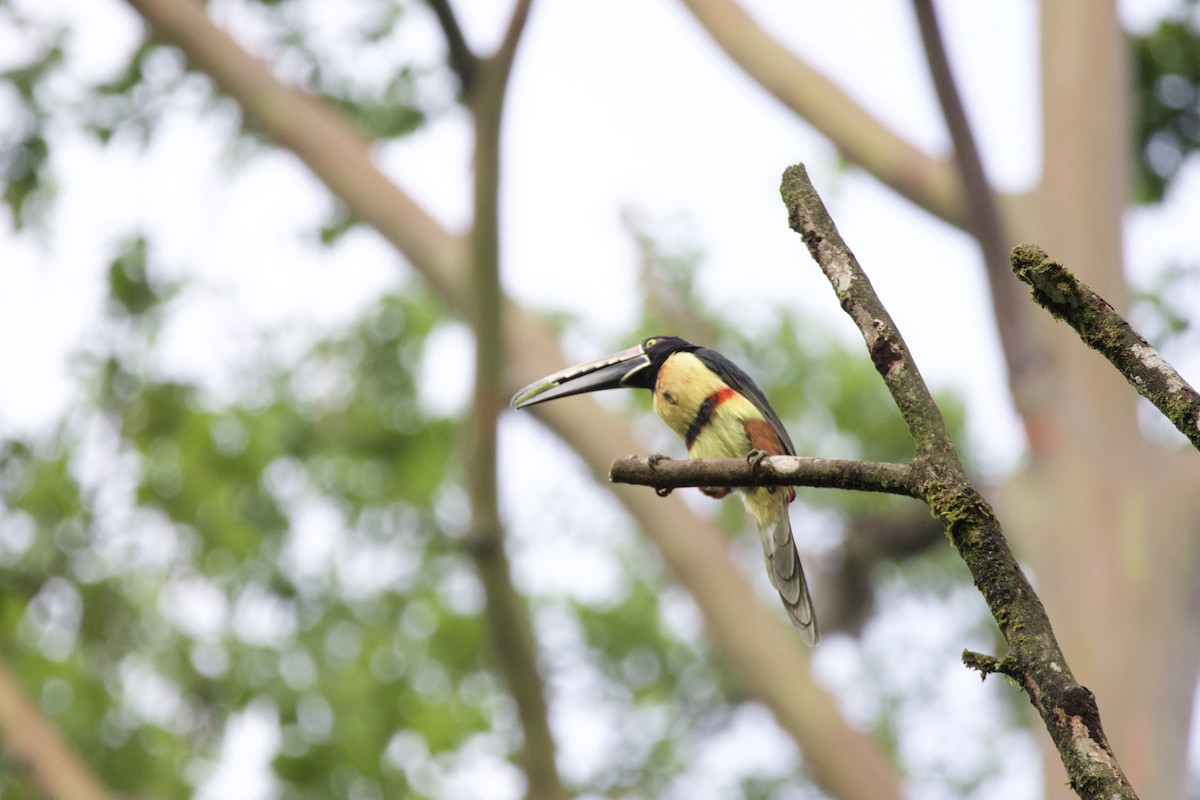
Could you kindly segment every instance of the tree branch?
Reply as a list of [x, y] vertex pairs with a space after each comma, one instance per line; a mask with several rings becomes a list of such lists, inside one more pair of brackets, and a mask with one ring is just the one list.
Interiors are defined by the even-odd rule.
[[951, 70], [932, 0], [912, 0], [913, 6], [931, 77], [953, 147], [954, 157], [962, 182], [966, 204], [966, 226], [978, 242], [982, 255], [998, 332], [1008, 372], [1010, 390], [1020, 409], [1025, 409], [1030, 386], [1036, 385], [1046, 366], [1042, 350], [1033, 339], [1028, 307], [1009, 277], [1007, 252], [1009, 247], [1000, 208], [983, 166], [982, 159]]
[[736, 458], [691, 459], [679, 460], [630, 456], [616, 461], [611, 466], [609, 477], [612, 482], [648, 486], [663, 489], [684, 487], [801, 486], [888, 493], [914, 497], [919, 495], [911, 466], [901, 464], [791, 456], [775, 456], [764, 458], [758, 463]]
[[448, 63], [458, 78], [462, 95], [467, 96], [473, 91], [478, 64], [478, 60], [467, 42], [452, 6], [449, 0], [428, 0], [442, 30], [448, 48], [447, 59]]
[[1200, 450], [1200, 396], [1166, 360], [1101, 297], [1035, 245], [1019, 245], [1011, 251], [1012, 268], [1018, 278], [1031, 286], [1033, 299], [1056, 318], [1064, 321], [1076, 330], [1083, 342], [1106, 357], [1138, 392], [1157, 407], [1196, 448]]
[[11, 760], [28, 766], [36, 784], [48, 798], [59, 800], [107, 800], [110, 795], [52, 724], [46, 719], [20, 688], [14, 675], [0, 661], [0, 737]]
[[532, 5], [532, 0], [516, 0], [504, 37], [491, 59], [495, 65], [501, 65], [506, 82], [511, 69], [519, 42], [523, 33]]
[[781, 191], [793, 229], [801, 234], [812, 255], [830, 281], [844, 309], [860, 329], [876, 367], [891, 392], [917, 444], [913, 465], [919, 494], [942, 524], [970, 571], [1010, 649], [1004, 659], [990, 661], [976, 654], [967, 654], [967, 666], [985, 666], [985, 673], [1002, 669], [1021, 685], [1038, 711], [1059, 752], [1073, 788], [1084, 799], [1137, 797], [1119, 766], [1102, 729], [1094, 696], [1075, 680], [1058, 645], [1045, 610], [1014, 559], [991, 507], [968, 480], [941, 416], [904, 343], [852, 253], [841, 238], [801, 164], [785, 170]]
[[769, 34], [734, 0], [684, 0], [684, 4], [703, 26], [711, 37], [749, 76], [784, 105], [829, 139], [843, 156], [916, 205], [956, 227], [968, 228], [961, 178], [949, 161], [931, 157], [885, 126], [830, 79], [805, 62]]
[[471, 238], [472, 249], [471, 316], [475, 345], [475, 377], [467, 486], [471, 500], [472, 518], [466, 539], [486, 594], [484, 611], [497, 662], [515, 702], [524, 737], [520, 761], [527, 780], [526, 795], [531, 800], [556, 800], [566, 796], [556, 764], [556, 745], [550, 725], [545, 689], [538, 661], [538, 648], [525, 602], [513, 583], [498, 502], [497, 467], [497, 423], [508, 393], [504, 389], [505, 338], [500, 267], [499, 195], [501, 178], [501, 141], [503, 110], [512, 65], [529, 8], [529, 0], [519, 0], [498, 53], [476, 64], [475, 80], [466, 96], [475, 128], [474, 223]]
[[843, 308], [862, 332], [872, 361], [884, 380], [916, 444], [918, 460], [935, 454], [957, 460], [944, 420], [894, 322], [874, 291], [867, 276], [842, 238], [800, 164], [784, 171], [781, 193], [788, 211], [790, 227], [802, 236], [812, 255], [832, 285]]
[[[659, 499], [642, 490], [612, 485], [611, 491], [653, 543], [681, 585], [696, 599], [716, 652], [748, 694], [763, 702], [802, 750], [810, 777], [831, 797], [900, 798], [895, 766], [882, 757], [870, 738], [846, 723], [833, 698], [812, 679], [807, 655], [784, 621], [760, 601], [743, 573], [732, 563], [722, 531], [675, 498]], [[460, 318], [472, 317], [467, 241], [452, 234], [374, 166], [365, 140], [333, 112], [311, 96], [284, 85], [209, 20], [202, 7], [188, 0], [127, 0], [162, 37], [179, 47], [192, 65], [209, 75], [265, 134], [301, 159], [350, 209], [354, 217], [375, 228], [418, 270], [441, 301]], [[576, 398], [587, 407], [553, 404], [536, 407], [532, 413], [580, 455], [598, 481], [604, 479], [613, 453], [638, 450], [627, 422], [587, 398]], [[553, 331], [544, 320], [504, 298], [506, 394], [535, 378], [558, 370], [566, 360]]]

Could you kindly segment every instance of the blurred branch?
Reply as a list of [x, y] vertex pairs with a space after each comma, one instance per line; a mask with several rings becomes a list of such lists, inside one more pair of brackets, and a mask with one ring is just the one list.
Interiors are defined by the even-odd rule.
[[26, 765], [45, 796], [57, 800], [107, 800], [110, 796], [57, 730], [27, 697], [6, 665], [0, 662], [0, 733], [5, 749], [14, 761]]
[[982, 255], [998, 332], [1008, 371], [1010, 390], [1020, 409], [1024, 411], [1031, 387], [1038, 385], [1040, 375], [1046, 368], [1046, 357], [1032, 335], [1033, 329], [1028, 320], [1028, 305], [1010, 279], [1007, 254], [1009, 246], [1001, 211], [983, 166], [982, 159], [951, 69], [938, 24], [933, 0], [911, 0], [931, 76], [953, 147], [954, 157], [962, 182], [966, 205], [966, 227], [977, 240]]
[[522, 764], [527, 780], [526, 797], [536, 800], [557, 800], [565, 795], [556, 762], [556, 746], [550, 726], [544, 683], [538, 665], [538, 650], [528, 610], [513, 583], [498, 502], [497, 471], [497, 423], [508, 393], [504, 391], [505, 340], [502, 313], [504, 299], [500, 279], [499, 191], [501, 178], [501, 137], [504, 105], [511, 68], [529, 8], [529, 0], [518, 0], [506, 36], [495, 55], [477, 63], [475, 81], [465, 96], [474, 122], [474, 224], [471, 237], [472, 250], [471, 315], [475, 345], [475, 377], [467, 485], [472, 507], [472, 518], [466, 539], [486, 594], [484, 612], [497, 660], [516, 705], [523, 731]]
[[466, 41], [464, 34], [449, 0], [428, 0], [442, 30], [447, 46], [447, 61], [459, 80], [461, 92], [465, 96], [470, 94], [473, 89], [478, 60]]
[[697, 486], [802, 486], [888, 493], [916, 497], [917, 490], [911, 465], [791, 456], [772, 456], [755, 463], [746, 459], [726, 458], [678, 460], [630, 456], [613, 462], [609, 476], [611, 481], [666, 489]]
[[[701, 518], [677, 497], [662, 500], [639, 488], [609, 487], [658, 550], [682, 586], [692, 594], [704, 616], [715, 651], [749, 693], [765, 704], [803, 751], [808, 774], [830, 797], [898, 800], [900, 794], [895, 770], [869, 738], [846, 722], [833, 698], [813, 681], [805, 651], [785, 621], [761, 602], [730, 557], [724, 536], [712, 521]], [[179, 47], [188, 60], [240, 104], [247, 119], [282, 146], [294, 153], [345, 203], [355, 218], [374, 227], [417, 269], [444, 304], [457, 315], [470, 320], [472, 300], [466, 241], [451, 234], [373, 165], [367, 143], [328, 107], [306, 94], [281, 83], [206, 17], [203, 7], [188, 0], [127, 0], [163, 38]], [[581, 456], [599, 482], [604, 480], [613, 453], [638, 451], [627, 422], [584, 397], [572, 404], [540, 406], [533, 412]], [[566, 360], [548, 323], [505, 298], [503, 308], [508, 394], [533, 378], [559, 369]]]
[[250, 55], [208, 18], [202, 5], [184, 0], [126, 0], [153, 28], [156, 34], [180, 48], [192, 67], [207, 74], [221, 90], [236, 100], [249, 121], [279, 145], [293, 153], [352, 210], [354, 217], [375, 228], [413, 265], [423, 265], [426, 278], [440, 295], [466, 298], [468, 278], [465, 266], [467, 256], [464, 238], [453, 235], [375, 166], [366, 141], [328, 106], [312, 96], [278, 81], [260, 60]]
[[922, 504], [908, 504], [898, 508], [891, 505], [884, 511], [852, 514], [846, 522], [845, 537], [837, 570], [825, 573], [814, 581], [824, 588], [821, 607], [823, 629], [828, 632], [837, 630], [858, 636], [869, 617], [875, 600], [874, 579], [877, 567], [883, 562], [893, 562], [918, 555], [937, 545], [946, 543], [944, 529]]
[[491, 59], [493, 63], [494, 68], [502, 72], [504, 80], [507, 81], [515, 56], [518, 44], [524, 31], [532, 4], [532, 0], [516, 0], [504, 37]]
[[1167, 361], [1100, 296], [1035, 245], [1019, 245], [1011, 251], [1012, 268], [1018, 278], [1031, 286], [1033, 299], [1056, 318], [1067, 322], [1087, 345], [1105, 356], [1138, 392], [1158, 408], [1196, 448], [1200, 450], [1200, 396]]
[[[987, 662], [993, 667], [998, 664], [1024, 689], [1041, 716], [1065, 766], [1073, 788], [1082, 798], [1133, 798], [1137, 797], [1120, 767], [1103, 731], [1094, 696], [1075, 680], [1060, 649], [1043, 606], [1014, 559], [991, 507], [967, 478], [940, 413], [892, 319], [876, 295], [866, 275], [837, 230], [801, 164], [785, 169], [781, 192], [792, 229], [801, 234], [812, 255], [833, 286], [841, 306], [860, 329], [872, 359], [903, 416], [917, 447], [912, 464], [920, 496], [943, 525], [974, 579], [1010, 648], [1005, 658]], [[968, 666], [979, 667], [985, 661], [977, 654], [963, 654]]]
[[969, 228], [960, 177], [950, 162], [930, 156], [888, 128], [856, 102], [836, 84], [774, 39], [734, 0], [683, 0], [685, 5], [727, 55], [767, 92], [829, 139], [843, 156], [913, 203], [958, 228]]

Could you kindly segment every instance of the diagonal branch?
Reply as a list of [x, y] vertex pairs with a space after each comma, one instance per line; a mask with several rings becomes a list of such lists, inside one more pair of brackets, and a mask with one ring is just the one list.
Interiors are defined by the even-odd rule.
[[801, 486], [887, 493], [917, 497], [918, 491], [912, 466], [902, 464], [792, 456], [776, 456], [764, 458], [758, 462], [737, 458], [719, 458], [678, 460], [630, 456], [616, 461], [611, 466], [609, 476], [612, 482], [655, 487], [664, 490], [685, 487]]
[[447, 61], [458, 78], [461, 92], [465, 96], [473, 92], [478, 63], [478, 59], [469, 46], [457, 17], [449, 0], [428, 0], [442, 30], [447, 46]]
[[842, 88], [773, 38], [734, 0], [683, 0], [685, 6], [720, 47], [754, 80], [780, 102], [830, 140], [840, 154], [919, 207], [955, 226], [966, 230], [968, 223], [964, 210], [963, 185], [952, 163], [930, 156], [888, 128], [853, 99]]
[[1012, 268], [1018, 278], [1031, 286], [1033, 299], [1055, 317], [1070, 324], [1088, 346], [1104, 355], [1140, 394], [1156, 406], [1196, 448], [1200, 450], [1200, 394], [1139, 334], [1108, 303], [1056, 261], [1050, 260], [1044, 251], [1033, 245], [1019, 245], [1011, 251]]
[[913, 6], [931, 77], [953, 147], [954, 157], [962, 182], [966, 206], [966, 227], [977, 240], [983, 260], [999, 336], [1008, 371], [1010, 389], [1020, 407], [1045, 366], [1041, 349], [1033, 339], [1028, 307], [1009, 277], [1007, 253], [1009, 246], [999, 205], [984, 169], [981, 156], [952, 73], [932, 0], [912, 0]]
[[518, 44], [524, 31], [532, 5], [532, 0], [517, 0], [507, 26], [503, 39], [491, 59], [494, 64], [501, 65], [506, 81], [514, 60]]
[[913, 463], [919, 494], [942, 524], [970, 571], [1010, 649], [1002, 660], [964, 652], [966, 664], [987, 674], [996, 670], [1010, 676], [1023, 688], [1038, 711], [1059, 752], [1073, 788], [1082, 798], [1111, 800], [1136, 797], [1103, 732], [1094, 695], [1075, 680], [1060, 649], [1043, 606], [1014, 559], [991, 507], [967, 478], [941, 416], [907, 348], [858, 263], [838, 233], [801, 164], [785, 169], [781, 191], [793, 229], [801, 234], [812, 255], [830, 281], [844, 309], [860, 329], [876, 367], [891, 392], [915, 440], [917, 451]]
[[862, 332], [872, 361], [884, 380], [916, 444], [918, 460], [939, 454], [958, 462], [943, 417], [921, 376], [913, 358], [899, 331], [855, 257], [841, 237], [801, 164], [785, 171], [781, 191], [791, 227], [802, 236], [812, 255], [834, 288], [842, 307]]
[[47, 798], [69, 798], [73, 800], [107, 800], [110, 795], [61, 735], [22, 691], [15, 677], [4, 663], [0, 661], [0, 736], [9, 761], [28, 767], [34, 781]]

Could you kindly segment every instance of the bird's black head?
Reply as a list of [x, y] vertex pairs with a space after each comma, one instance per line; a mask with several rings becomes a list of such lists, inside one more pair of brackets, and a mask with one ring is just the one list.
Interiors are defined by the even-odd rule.
[[695, 345], [674, 336], [654, 336], [633, 347], [598, 360], [575, 365], [534, 382], [517, 393], [510, 403], [516, 409], [558, 398], [605, 389], [624, 387], [653, 389], [659, 370], [668, 357], [677, 352], [689, 352], [698, 349]]
[[679, 352], [691, 352], [697, 350], [697, 346], [683, 339], [673, 336], [653, 336], [643, 341], [639, 346], [645, 357], [649, 359], [645, 367], [632, 374], [621, 385], [653, 390], [658, 373], [664, 362], [672, 355]]

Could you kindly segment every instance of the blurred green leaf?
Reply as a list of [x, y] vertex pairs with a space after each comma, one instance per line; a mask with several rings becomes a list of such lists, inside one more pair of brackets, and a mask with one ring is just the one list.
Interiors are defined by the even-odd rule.
[[1134, 37], [1137, 90], [1135, 99], [1136, 119], [1135, 139], [1138, 156], [1134, 198], [1138, 203], [1156, 203], [1161, 201], [1171, 182], [1187, 158], [1200, 147], [1200, 36], [1191, 17], [1163, 19], [1149, 34]]

